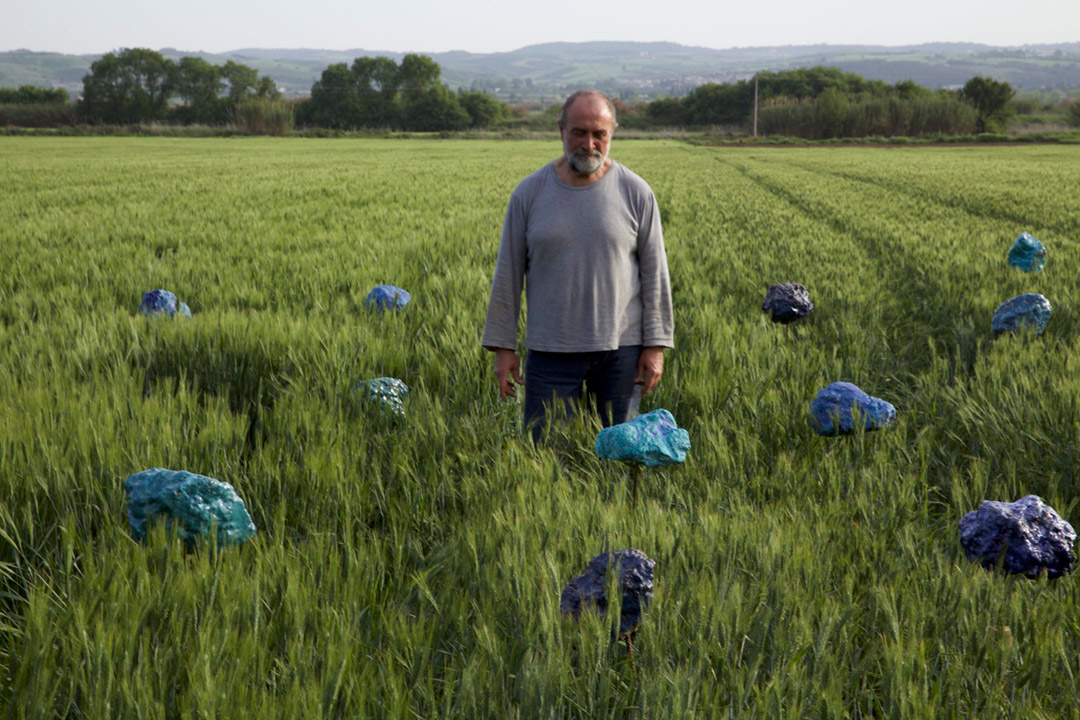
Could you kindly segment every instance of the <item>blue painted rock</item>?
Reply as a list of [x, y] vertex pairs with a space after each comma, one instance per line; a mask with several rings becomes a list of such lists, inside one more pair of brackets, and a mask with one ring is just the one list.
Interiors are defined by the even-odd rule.
[[810, 405], [813, 427], [820, 435], [829, 436], [851, 433], [855, 428], [854, 409], [862, 415], [863, 427], [866, 431], [886, 427], [895, 417], [895, 407], [884, 400], [870, 396], [853, 384], [845, 382], [835, 382], [820, 390]]
[[404, 401], [409, 391], [407, 385], [399, 379], [388, 377], [381, 377], [359, 383], [355, 389], [365, 401], [376, 405], [395, 416], [404, 418], [405, 414]]
[[641, 551], [634, 549], [625, 549], [599, 555], [592, 559], [583, 573], [573, 578], [562, 591], [560, 599], [560, 609], [562, 613], [576, 620], [584, 607], [594, 607], [602, 616], [606, 613], [608, 602], [605, 586], [605, 576], [609, 567], [616, 564], [619, 573], [618, 584], [621, 594], [621, 607], [619, 629], [619, 635], [633, 633], [641, 622], [643, 613], [652, 597], [654, 561], [650, 559]]
[[404, 307], [411, 301], [411, 295], [403, 289], [392, 285], [380, 285], [373, 288], [366, 297], [364, 301], [364, 307], [381, 311], [389, 309], [399, 309]]
[[768, 290], [762, 307], [762, 311], [771, 312], [771, 321], [786, 324], [802, 318], [810, 314], [814, 307], [804, 286], [796, 283], [785, 283], [771, 285]]
[[1077, 536], [1072, 526], [1035, 495], [1028, 495], [1015, 502], [983, 501], [978, 509], [964, 515], [959, 524], [961, 543], [966, 555], [970, 560], [979, 562], [986, 568], [994, 568], [1000, 559], [1005, 572], [1036, 577], [1044, 571], [1052, 579], [1071, 571], [1076, 559], [1074, 548]]
[[178, 301], [174, 293], [163, 289], [146, 291], [142, 297], [139, 309], [140, 313], [149, 316], [156, 316], [173, 318], [178, 315], [185, 317], [191, 317], [190, 308], [184, 303]]
[[670, 412], [663, 408], [639, 416], [631, 421], [611, 426], [600, 431], [595, 442], [595, 453], [601, 458], [635, 462], [651, 467], [656, 467], [683, 462], [690, 447], [690, 440], [687, 431], [679, 428]]
[[1043, 295], [1034, 293], [1025, 293], [1004, 302], [995, 311], [992, 321], [993, 330], [996, 335], [1007, 332], [1013, 332], [1025, 327], [1034, 328], [1038, 334], [1042, 334], [1051, 316], [1052, 310], [1050, 303]]
[[206, 476], [184, 471], [174, 471], [161, 468], [153, 468], [130, 475], [124, 482], [127, 499], [127, 513], [133, 536], [139, 541], [146, 537], [149, 524], [162, 519], [170, 527], [177, 526], [179, 536], [192, 545], [198, 538], [210, 536], [211, 527], [215, 527], [218, 544], [241, 543], [253, 536], [256, 530], [242, 500], [231, 485]]
[[1035, 238], [1026, 232], [1022, 232], [1008, 252], [1007, 261], [1010, 266], [1018, 268], [1026, 272], [1041, 272], [1045, 265], [1047, 252], [1044, 246]]

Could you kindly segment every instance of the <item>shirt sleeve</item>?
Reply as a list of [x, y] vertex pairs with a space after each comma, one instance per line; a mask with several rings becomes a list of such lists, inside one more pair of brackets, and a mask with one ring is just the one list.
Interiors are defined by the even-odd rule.
[[651, 191], [645, 204], [638, 232], [638, 258], [642, 307], [642, 345], [649, 346], [674, 347], [674, 326], [670, 282], [662, 233], [660, 215], [655, 195]]
[[517, 192], [511, 196], [504, 222], [491, 290], [482, 344], [485, 348], [492, 350], [500, 348], [516, 349], [517, 324], [520, 308], [525, 272], [527, 268], [526, 226], [524, 206]]

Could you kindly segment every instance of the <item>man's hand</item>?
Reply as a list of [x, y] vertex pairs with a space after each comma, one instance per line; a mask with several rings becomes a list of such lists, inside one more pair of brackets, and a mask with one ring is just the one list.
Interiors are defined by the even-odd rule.
[[513, 350], [499, 348], [495, 349], [494, 368], [499, 386], [500, 400], [516, 396], [516, 390], [511, 382], [511, 376], [515, 384], [522, 385], [524, 381], [521, 376], [519, 358]]
[[637, 373], [634, 379], [634, 383], [642, 386], [642, 397], [646, 396], [649, 392], [657, 386], [663, 373], [664, 358], [663, 353], [664, 347], [644, 347], [641, 352], [638, 364]]

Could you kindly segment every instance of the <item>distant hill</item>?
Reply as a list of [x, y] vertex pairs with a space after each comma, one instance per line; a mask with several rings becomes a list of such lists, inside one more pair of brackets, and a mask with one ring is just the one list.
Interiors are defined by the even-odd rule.
[[[935, 43], [898, 47], [842, 45], [815, 45], [716, 49], [678, 45], [674, 43], [594, 42], [590, 43], [550, 43], [528, 46], [510, 52], [481, 54], [462, 51], [427, 53], [442, 66], [443, 80], [452, 87], [486, 89], [511, 102], [538, 98], [550, 101], [575, 87], [595, 86], [626, 98], [651, 98], [663, 95], [680, 95], [705, 82], [728, 82], [751, 77], [757, 71], [828, 65], [891, 83], [909, 79], [931, 88], [960, 85], [977, 74], [1008, 82], [1018, 89], [1055, 89], [1065, 91], [1080, 89], [1080, 42], [1007, 48], [968, 43]], [[399, 61], [404, 53], [361, 49], [342, 50], [245, 48], [218, 54], [167, 48], [159, 50], [167, 57], [199, 56], [217, 65], [232, 60], [246, 64], [273, 78], [288, 95], [305, 95], [329, 63], [350, 62], [356, 57], [384, 55]], [[64, 87], [76, 96], [82, 89], [82, 78], [98, 55], [75, 55], [17, 50], [0, 53], [0, 87], [27, 84]]]

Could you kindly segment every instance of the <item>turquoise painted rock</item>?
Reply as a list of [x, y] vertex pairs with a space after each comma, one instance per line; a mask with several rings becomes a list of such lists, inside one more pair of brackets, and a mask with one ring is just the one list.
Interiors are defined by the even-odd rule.
[[690, 439], [686, 430], [678, 428], [672, 414], [663, 408], [639, 416], [631, 421], [603, 429], [597, 436], [595, 443], [595, 452], [599, 458], [635, 462], [651, 467], [655, 467], [684, 462], [690, 446]]
[[405, 418], [404, 400], [410, 390], [405, 383], [399, 379], [388, 377], [381, 377], [359, 383], [356, 388], [362, 399], [379, 407], [396, 417]]
[[364, 301], [364, 307], [380, 311], [404, 308], [411, 301], [411, 295], [402, 288], [392, 285], [380, 285], [373, 288], [366, 297]]
[[887, 427], [895, 417], [895, 407], [884, 400], [870, 396], [853, 384], [845, 382], [835, 382], [820, 390], [810, 405], [813, 426], [818, 435], [829, 436], [852, 433], [855, 429], [855, 421], [854, 412], [857, 408], [862, 417], [863, 427], [867, 431]]
[[1041, 272], [1045, 266], [1047, 251], [1041, 243], [1027, 232], [1022, 232], [1008, 252], [1007, 261], [1009, 265], [1027, 272]]
[[142, 297], [139, 309], [139, 313], [153, 317], [164, 317], [173, 318], [177, 316], [190, 317], [191, 313], [190, 308], [184, 303], [178, 301], [176, 295], [170, 291], [162, 289], [146, 291]]
[[1043, 295], [1034, 293], [1025, 293], [1002, 303], [993, 314], [992, 325], [995, 335], [1008, 332], [1014, 332], [1024, 327], [1036, 329], [1037, 334], [1042, 334], [1051, 316], [1052, 310], [1050, 303]]
[[200, 474], [157, 468], [152, 468], [130, 475], [124, 482], [127, 499], [127, 513], [133, 537], [141, 541], [146, 537], [149, 525], [162, 520], [171, 528], [175, 526], [180, 536], [189, 544], [209, 535], [214, 527], [219, 545], [244, 542], [255, 534], [256, 528], [241, 499], [230, 484]]

